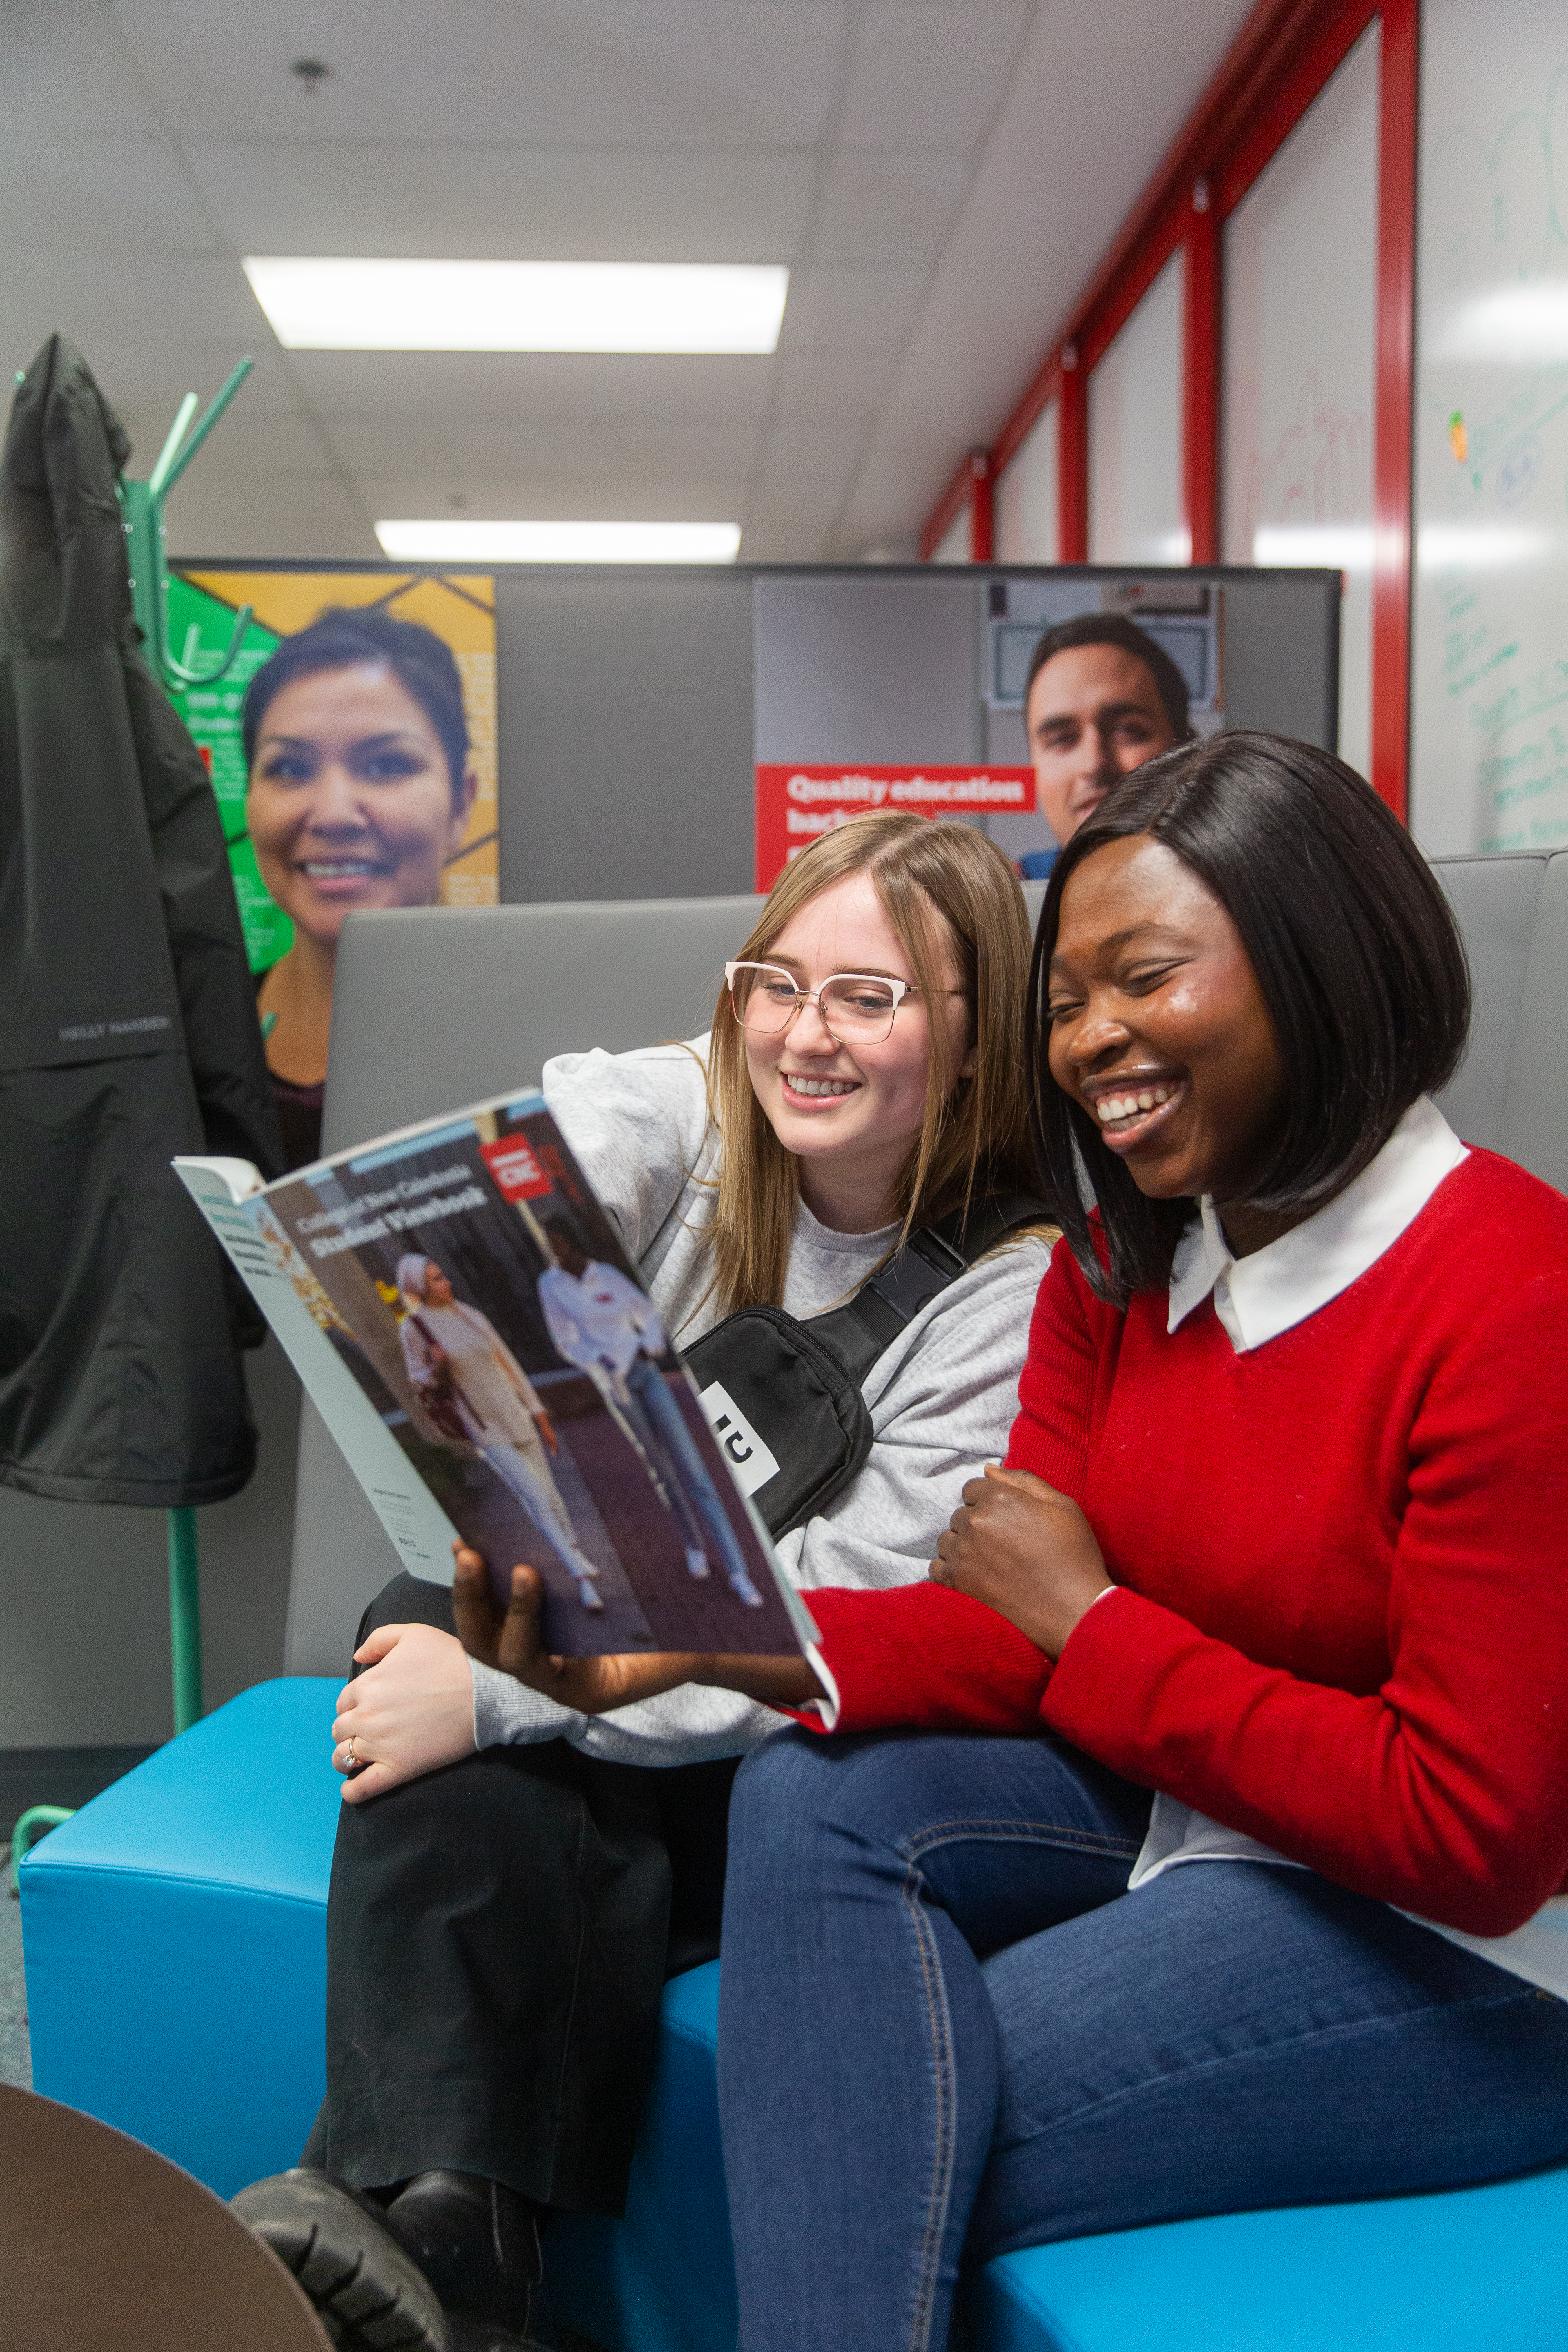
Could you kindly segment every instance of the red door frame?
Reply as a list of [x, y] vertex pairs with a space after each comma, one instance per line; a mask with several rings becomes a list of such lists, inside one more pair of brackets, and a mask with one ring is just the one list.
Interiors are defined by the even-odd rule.
[[1176, 249], [1185, 251], [1184, 342], [1184, 500], [1193, 562], [1213, 562], [1219, 556], [1219, 424], [1222, 346], [1220, 228], [1371, 23], [1381, 19], [1380, 122], [1371, 782], [1399, 815], [1406, 814], [1408, 755], [1416, 145], [1420, 0], [1259, 0], [1206, 92], [1142, 195], [990, 450], [967, 453], [921, 531], [921, 554], [927, 558], [967, 503], [973, 560], [990, 558], [994, 484], [1050, 400], [1059, 401], [1058, 460], [1059, 561], [1088, 561], [1088, 376]]

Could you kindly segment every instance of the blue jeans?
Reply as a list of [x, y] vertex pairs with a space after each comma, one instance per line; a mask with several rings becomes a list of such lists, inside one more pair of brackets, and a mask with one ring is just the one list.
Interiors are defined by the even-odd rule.
[[770, 1738], [744, 1764], [734, 1790], [724, 1922], [718, 2074], [744, 2352], [931, 2352], [945, 2345], [958, 2267], [1026, 2245], [1207, 2213], [1387, 2195], [1476, 2182], [1542, 2165], [1568, 2154], [1568, 2006], [1385, 1907], [1305, 1871], [1239, 1861], [1184, 1864], [1130, 1895], [1126, 1883], [1146, 1824], [1150, 1797], [1056, 1739], [912, 1735], [824, 1740], [793, 1730]]

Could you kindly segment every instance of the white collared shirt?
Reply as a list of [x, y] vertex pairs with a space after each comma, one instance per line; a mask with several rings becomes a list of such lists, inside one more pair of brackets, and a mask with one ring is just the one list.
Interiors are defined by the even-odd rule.
[[1211, 1197], [1201, 1197], [1198, 1219], [1184, 1232], [1173, 1256], [1167, 1330], [1173, 1333], [1213, 1293], [1215, 1313], [1237, 1354], [1252, 1350], [1310, 1318], [1357, 1281], [1410, 1226], [1442, 1181], [1468, 1154], [1434, 1103], [1423, 1096], [1405, 1112], [1384, 1146], [1360, 1176], [1323, 1208], [1273, 1243], [1237, 1262], [1228, 1249]]
[[[1216, 1317], [1237, 1354], [1258, 1349], [1310, 1318], [1358, 1281], [1412, 1224], [1446, 1177], [1469, 1155], [1434, 1103], [1424, 1096], [1405, 1114], [1386, 1144], [1360, 1176], [1331, 1202], [1282, 1237], [1239, 1261], [1232, 1256], [1211, 1199], [1205, 1195], [1175, 1252], [1170, 1286], [1168, 1331], [1173, 1332], [1212, 1295]], [[1240, 1859], [1300, 1867], [1266, 1845], [1157, 1792], [1146, 1837], [1128, 1885], [1135, 1890], [1172, 1866], [1201, 1860]], [[1555, 1897], [1510, 1936], [1487, 1939], [1437, 1926], [1436, 1932], [1562, 1998], [1568, 1998], [1568, 1897]]]

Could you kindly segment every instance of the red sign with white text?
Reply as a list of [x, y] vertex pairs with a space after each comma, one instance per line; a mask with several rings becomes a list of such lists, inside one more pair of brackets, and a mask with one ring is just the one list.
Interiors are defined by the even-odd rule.
[[528, 1140], [515, 1133], [493, 1142], [480, 1142], [479, 1150], [500, 1191], [509, 1202], [543, 1196], [552, 1190], [552, 1178], [542, 1168]]
[[755, 771], [755, 887], [765, 893], [784, 868], [815, 838], [870, 810], [895, 809], [931, 817], [1035, 812], [1035, 779], [1031, 768], [984, 765], [893, 767], [757, 764]]

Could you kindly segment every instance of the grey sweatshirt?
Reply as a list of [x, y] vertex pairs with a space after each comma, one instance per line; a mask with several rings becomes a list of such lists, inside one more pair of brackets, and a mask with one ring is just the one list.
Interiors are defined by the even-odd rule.
[[[819, 1515], [776, 1543], [781, 1566], [797, 1587], [887, 1588], [922, 1579], [968, 1479], [1005, 1452], [1035, 1297], [1049, 1258], [1047, 1243], [1032, 1234], [1005, 1243], [931, 1300], [874, 1364], [862, 1385], [876, 1438], [858, 1476]], [[599, 1051], [559, 1056], [545, 1066], [542, 1089], [562, 1132], [617, 1228], [673, 1338], [689, 1345], [721, 1318], [718, 1306], [705, 1296], [711, 1265], [704, 1237], [712, 1214], [719, 1142], [708, 1118], [703, 1039], [613, 1056]], [[779, 1715], [735, 1694], [688, 1685], [597, 1717], [584, 1717], [473, 1661], [476, 1747], [563, 1738], [590, 1755], [654, 1767], [743, 1753], [782, 1723]], [[785, 1310], [803, 1320], [843, 1302], [886, 1254], [897, 1229], [851, 1236], [825, 1228], [802, 1203], [797, 1212], [783, 1300]]]

